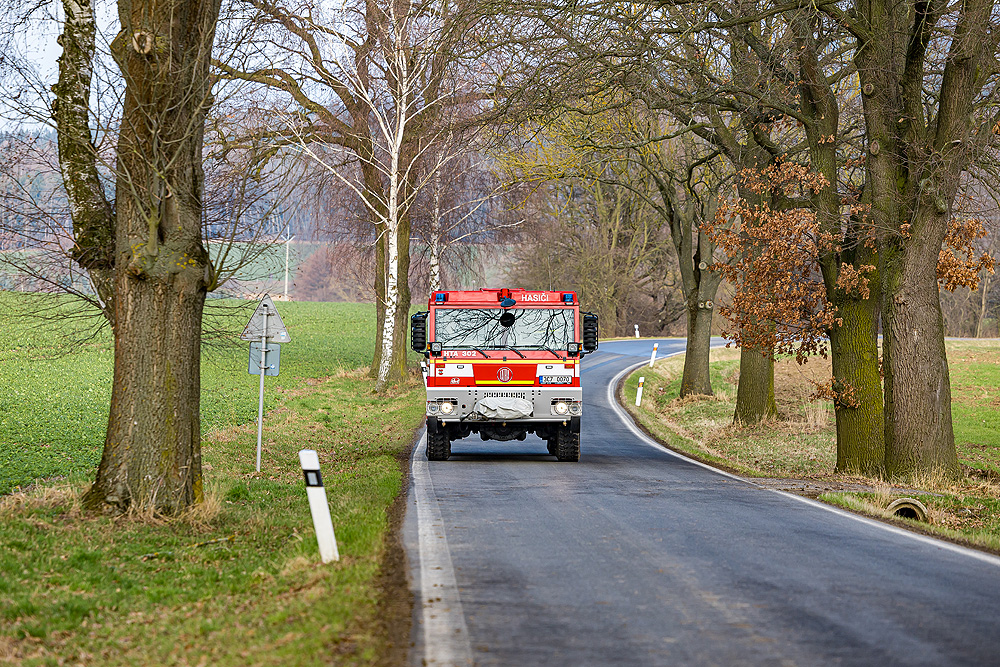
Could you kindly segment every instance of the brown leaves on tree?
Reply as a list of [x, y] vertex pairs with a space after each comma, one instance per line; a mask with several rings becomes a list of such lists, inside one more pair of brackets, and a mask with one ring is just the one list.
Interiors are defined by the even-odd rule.
[[[717, 263], [712, 268], [721, 272], [735, 289], [732, 306], [719, 309], [737, 330], [723, 333], [739, 346], [760, 350], [764, 354], [793, 355], [800, 364], [811, 354], [826, 355], [826, 331], [839, 322], [833, 304], [828, 301], [817, 263], [819, 255], [835, 249], [838, 239], [822, 231], [809, 204], [810, 195], [828, 186], [827, 179], [805, 166], [788, 162], [779, 162], [763, 170], [751, 169], [742, 171], [739, 176], [744, 191], [757, 195], [755, 203], [739, 196], [720, 206], [716, 219], [705, 225], [705, 230], [729, 258], [729, 263]], [[842, 289], [867, 290], [867, 281], [862, 270], [845, 274]]]
[[937, 268], [937, 277], [940, 286], [952, 292], [960, 287], [967, 287], [972, 290], [978, 289], [980, 271], [987, 270], [991, 275], [994, 271], [994, 258], [988, 253], [979, 254], [974, 242], [986, 236], [987, 232], [983, 221], [971, 217], [971, 219], [951, 219], [939, 257]]

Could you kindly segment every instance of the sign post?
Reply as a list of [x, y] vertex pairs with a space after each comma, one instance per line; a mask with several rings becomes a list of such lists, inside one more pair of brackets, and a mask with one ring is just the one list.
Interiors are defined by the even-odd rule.
[[[245, 328], [241, 339], [251, 341], [249, 374], [260, 374], [259, 388], [256, 471], [260, 473], [261, 465], [263, 413], [264, 395], [264, 375], [278, 375], [278, 359], [280, 359], [280, 343], [291, 341], [287, 331], [270, 297], [265, 295]], [[274, 352], [273, 363], [268, 364], [268, 351]], [[254, 353], [259, 349], [259, 364], [254, 364]]]

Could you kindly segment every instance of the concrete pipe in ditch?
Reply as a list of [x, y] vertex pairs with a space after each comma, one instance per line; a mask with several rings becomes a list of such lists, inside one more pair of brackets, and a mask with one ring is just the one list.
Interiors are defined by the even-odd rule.
[[927, 508], [919, 500], [912, 498], [899, 498], [890, 503], [886, 509], [887, 516], [895, 518], [904, 518], [917, 520], [923, 522], [927, 522], [928, 518]]

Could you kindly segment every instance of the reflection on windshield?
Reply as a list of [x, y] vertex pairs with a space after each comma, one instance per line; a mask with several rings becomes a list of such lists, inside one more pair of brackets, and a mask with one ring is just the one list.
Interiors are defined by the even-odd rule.
[[[574, 312], [571, 308], [548, 309], [541, 308], [521, 309], [457, 309], [436, 309], [435, 314], [435, 340], [445, 347], [479, 347], [483, 348], [512, 346], [522, 348], [533, 347], [565, 350], [568, 343], [574, 341]], [[502, 325], [499, 320], [504, 312], [513, 315], [514, 321], [508, 328]]]

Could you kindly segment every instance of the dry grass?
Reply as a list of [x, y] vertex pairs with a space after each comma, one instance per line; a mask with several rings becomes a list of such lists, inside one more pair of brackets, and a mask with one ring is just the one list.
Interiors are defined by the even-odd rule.
[[63, 483], [50, 486], [34, 486], [0, 497], [0, 516], [20, 515], [30, 510], [44, 509], [58, 507], [65, 508], [65, 513], [69, 516], [75, 518], [82, 516], [80, 500], [85, 489], [84, 485]]

